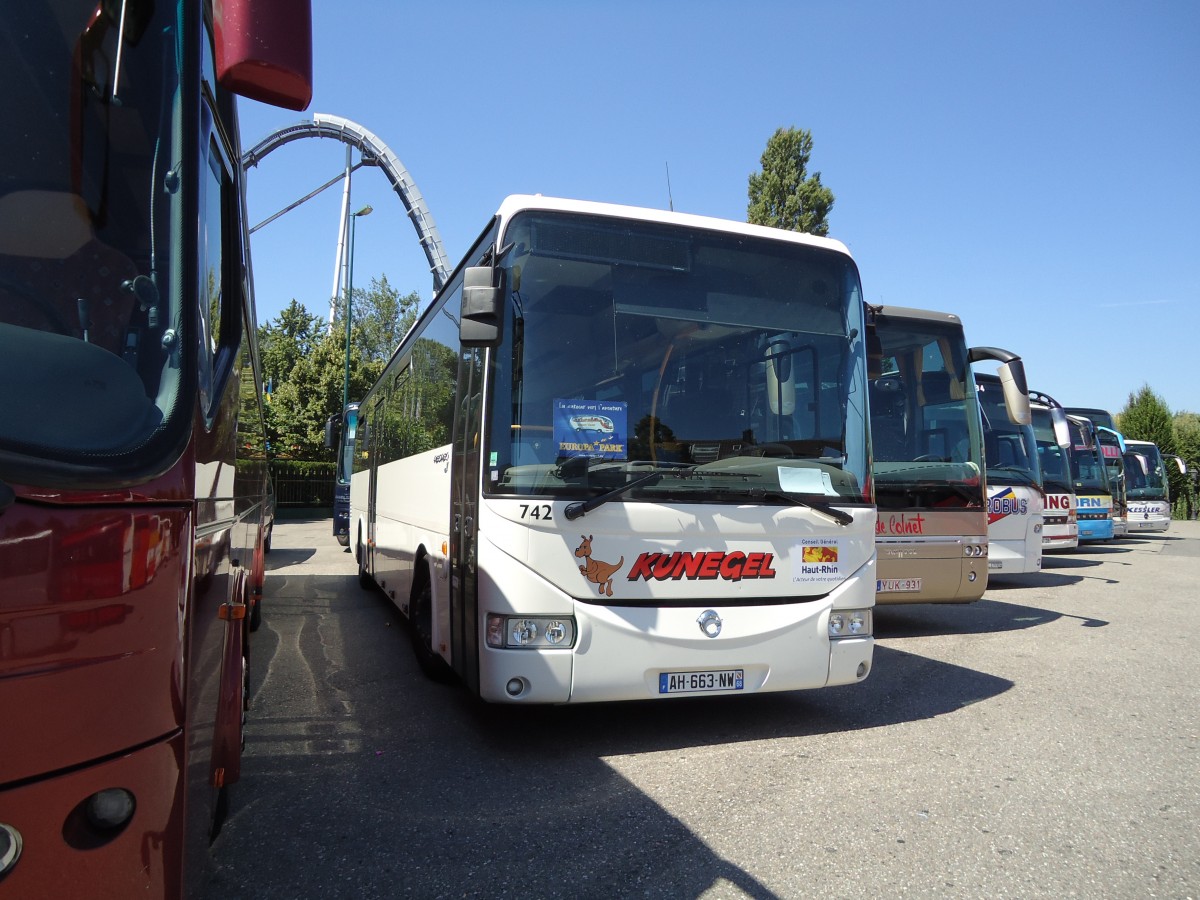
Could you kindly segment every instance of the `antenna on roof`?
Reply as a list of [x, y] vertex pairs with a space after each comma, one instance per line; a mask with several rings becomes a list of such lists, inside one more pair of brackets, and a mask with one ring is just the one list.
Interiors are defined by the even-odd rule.
[[668, 190], [669, 207], [672, 212], [673, 210], [673, 200], [670, 181], [669, 170], [669, 162], [665, 163], [666, 169], [666, 174]]

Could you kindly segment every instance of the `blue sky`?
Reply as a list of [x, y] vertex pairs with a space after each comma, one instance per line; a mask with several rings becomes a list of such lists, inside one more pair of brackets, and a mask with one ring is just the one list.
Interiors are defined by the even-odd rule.
[[[453, 266], [508, 193], [535, 193], [663, 208], [668, 205], [667, 165], [675, 210], [745, 220], [747, 179], [777, 127], [805, 127], [815, 139], [811, 165], [836, 196], [829, 233], [848, 244], [858, 263], [868, 301], [954, 312], [963, 319], [969, 342], [1005, 347], [1024, 356], [1031, 385], [1068, 405], [1119, 409], [1146, 382], [1177, 412], [1200, 407], [1200, 60], [1200, 4], [1192, 2], [841, 3], [644, 0], [418, 4], [356, 0], [313, 0], [315, 92], [305, 114], [242, 101], [240, 112], [245, 147], [316, 112], [346, 117], [373, 132], [398, 156], [424, 195]], [[260, 322], [272, 320], [293, 298], [326, 316], [333, 281], [341, 194], [340, 184], [254, 234], [253, 251]], [[413, 228], [382, 173], [365, 167], [353, 177], [352, 209], [375, 207], [356, 228], [354, 282], [360, 287], [384, 273], [395, 288], [431, 297], [431, 277]], [[250, 217], [256, 224], [336, 175], [345, 164], [344, 144], [308, 138], [277, 149], [248, 174]]]

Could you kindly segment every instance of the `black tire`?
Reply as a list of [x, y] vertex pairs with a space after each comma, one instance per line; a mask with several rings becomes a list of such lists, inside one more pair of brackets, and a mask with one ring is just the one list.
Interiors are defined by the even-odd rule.
[[260, 595], [252, 604], [249, 620], [249, 628], [252, 633], [257, 631], [261, 626], [263, 617], [262, 608], [264, 598]]
[[364, 589], [372, 589], [374, 586], [374, 581], [367, 570], [365, 549], [363, 546], [360, 536], [355, 548], [355, 552], [358, 565], [358, 584]]
[[443, 658], [432, 650], [432, 597], [430, 585], [427, 577], [423, 577], [419, 585], [414, 592], [409, 611], [409, 630], [412, 646], [417, 663], [424, 675], [435, 682], [448, 683], [454, 681], [454, 674]]
[[212, 819], [210, 823], [209, 838], [210, 846], [218, 838], [229, 813], [230, 808], [229, 787], [224, 786], [215, 790], [212, 808]]

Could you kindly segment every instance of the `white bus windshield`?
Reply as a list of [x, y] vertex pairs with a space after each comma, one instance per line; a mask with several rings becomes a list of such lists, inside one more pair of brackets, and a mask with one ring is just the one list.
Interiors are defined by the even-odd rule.
[[1041, 486], [1041, 477], [1032, 425], [1018, 425], [1009, 418], [999, 378], [991, 375], [976, 375], [984, 426], [985, 452], [988, 483]]
[[1073, 480], [1071, 468], [1071, 448], [1064, 449], [1058, 445], [1053, 425], [1051, 409], [1041, 406], [1033, 406], [1032, 411], [1034, 431], [1038, 449], [1039, 463], [1045, 489], [1050, 492], [1073, 493]]
[[623, 501], [681, 499], [687, 502], [785, 502], [796, 494], [868, 503], [864, 324], [857, 269], [846, 254], [797, 242], [573, 214], [530, 212], [515, 217], [502, 241], [510, 295], [502, 344], [493, 354], [490, 437], [484, 486], [491, 493], [590, 497], [654, 474], [620, 496]]
[[1072, 454], [1071, 458], [1073, 479], [1076, 492], [1092, 491], [1108, 494], [1110, 490], [1107, 469], [1090, 423], [1078, 424], [1073, 420], [1069, 426], [1072, 439]]
[[1127, 441], [1128, 455], [1133, 457], [1126, 466], [1128, 499], [1145, 500], [1165, 500], [1169, 497], [1167, 471], [1159, 448], [1153, 443], [1137, 441]]
[[882, 349], [881, 375], [870, 382], [872, 441], [877, 502], [881, 509], [923, 507], [952, 508], [982, 508], [984, 500], [982, 445], [979, 406], [960, 324], [880, 315], [875, 322]]

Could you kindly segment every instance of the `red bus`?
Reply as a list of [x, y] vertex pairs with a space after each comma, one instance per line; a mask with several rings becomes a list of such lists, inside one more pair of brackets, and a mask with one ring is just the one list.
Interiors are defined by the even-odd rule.
[[306, 107], [311, 93], [311, 23], [308, 5], [277, 0], [26, 0], [6, 5], [0, 20], [0, 68], [7, 136], [0, 144], [0, 895], [15, 897], [180, 897], [208, 873], [208, 848], [240, 770], [250, 630], [263, 578], [264, 508], [268, 481], [235, 92], [294, 109]]

